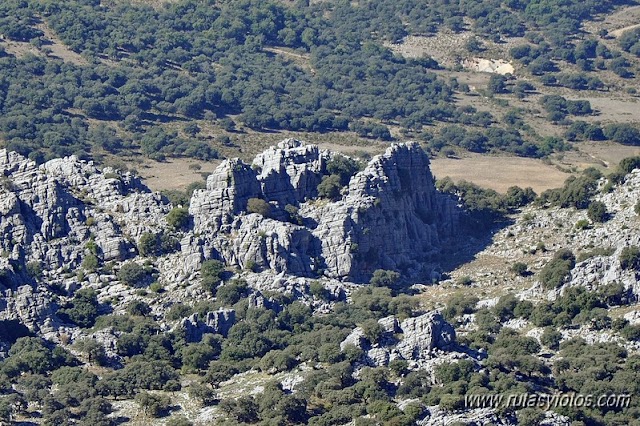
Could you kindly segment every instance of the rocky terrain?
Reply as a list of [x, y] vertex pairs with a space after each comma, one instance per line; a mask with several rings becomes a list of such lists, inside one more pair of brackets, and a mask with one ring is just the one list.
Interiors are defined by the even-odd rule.
[[[153, 260], [156, 271], [153, 279], [168, 289], [177, 289], [166, 296], [169, 302], [180, 300], [183, 290], [207, 259], [220, 259], [230, 268], [262, 270], [259, 274], [247, 272], [245, 277], [254, 288], [263, 290], [308, 292], [308, 278], [324, 278], [336, 296], [344, 298], [343, 281], [366, 280], [375, 269], [402, 269], [406, 275], [415, 277], [432, 272], [423, 267], [455, 233], [459, 213], [453, 200], [435, 190], [427, 156], [417, 144], [394, 144], [386, 153], [375, 158], [343, 188], [340, 199], [333, 201], [318, 198], [317, 187], [327, 172], [327, 163], [335, 154], [295, 140], [286, 140], [256, 157], [251, 166], [238, 160], [226, 160], [208, 177], [206, 189], [194, 191], [189, 207], [189, 224], [177, 232], [168, 225], [166, 218], [172, 207], [166, 198], [151, 192], [134, 175], [107, 168], [100, 170], [92, 163], [70, 157], [50, 161], [40, 166], [12, 152], [0, 151], [0, 167], [2, 171], [0, 230], [2, 234], [0, 259], [3, 297], [1, 302], [0, 319], [19, 321], [30, 329], [57, 340], [66, 327], [57, 316], [56, 290], [60, 289], [70, 296], [79, 288], [92, 288], [98, 291], [100, 301], [116, 297], [122, 307], [134, 297], [135, 290], [118, 281], [117, 272], [127, 259], [144, 265], [145, 261], [138, 248], [142, 235], [169, 232], [180, 241], [177, 250]], [[189, 333], [201, 337], [204, 331], [224, 333], [233, 323], [233, 312], [210, 312], [203, 319], [195, 315], [183, 321]], [[269, 217], [247, 211], [247, 201], [253, 197], [268, 201], [272, 208]], [[301, 224], [290, 223], [285, 209], [287, 205], [296, 206], [302, 219]], [[87, 267], [86, 258], [96, 258], [96, 266]]]
[[[379, 319], [350, 320], [354, 327], [336, 334], [335, 358], [348, 356], [355, 380], [366, 380], [369, 371], [403, 365], [407, 372], [427, 374], [434, 388], [441, 383], [444, 366], [459, 363], [475, 366], [478, 375], [495, 354], [469, 341], [482, 326], [475, 317], [505, 304], [502, 295], [515, 294], [512, 308], [523, 301], [533, 301], [532, 308], [544, 303], [560, 302], [571, 288], [579, 287], [595, 294], [616, 287], [616, 294], [608, 294], [608, 315], [637, 324], [638, 271], [624, 263], [630, 247], [640, 245], [636, 204], [640, 190], [640, 173], [636, 169], [606, 191], [603, 177], [594, 200], [604, 204], [607, 214], [603, 222], [590, 222], [584, 210], [544, 206], [527, 207], [512, 216], [513, 222], [497, 232], [488, 246], [474, 254], [476, 259], [448, 273], [439, 285], [426, 286], [439, 278], [442, 253], [450, 253], [453, 245], [469, 252], [471, 237], [464, 234], [461, 224], [465, 213], [452, 196], [436, 191], [428, 158], [417, 143], [395, 144], [352, 175], [336, 197], [324, 197], [319, 191], [338, 155], [289, 138], [259, 155], [249, 165], [237, 159], [223, 161], [206, 180], [206, 188], [194, 191], [188, 206], [172, 205], [166, 198], [147, 189], [136, 176], [69, 157], [38, 165], [12, 152], [0, 151], [2, 181], [0, 199], [0, 323], [19, 325], [84, 359], [79, 344], [90, 339], [104, 349], [104, 365], [116, 371], [100, 373], [106, 377], [135, 360], [122, 343], [130, 334], [114, 318], [140, 313], [158, 324], [156, 333], [178, 334], [185, 347], [200, 347], [214, 337], [236, 339], [249, 334], [248, 311], [271, 312], [272, 318], [291, 318], [292, 301], [304, 305], [316, 318], [328, 318], [351, 305]], [[514, 414], [488, 408], [454, 410], [429, 398], [418, 416], [420, 424], [434, 425], [466, 422], [504, 424], [519, 423]], [[595, 317], [561, 330], [560, 341], [582, 336], [589, 344], [618, 342], [633, 354], [639, 350], [637, 341], [623, 338], [616, 330], [594, 326]], [[314, 369], [325, 368], [297, 354], [297, 367], [285, 372], [271, 365], [268, 350], [260, 362], [262, 371], [272, 375], [293, 395]], [[255, 369], [215, 384], [226, 398], [259, 394], [267, 379], [254, 379]], [[499, 325], [544, 344], [546, 330], [534, 317], [501, 314]], [[539, 277], [558, 251], [569, 248], [578, 256], [565, 277], [552, 288]], [[226, 416], [218, 407], [195, 408], [188, 402], [178, 403], [193, 421], [203, 423]], [[94, 291], [98, 311], [86, 324], [76, 308], [88, 289]], [[399, 280], [418, 296], [395, 295], [397, 305], [379, 308]], [[217, 260], [224, 270], [218, 273], [218, 294], [204, 285], [211, 262]], [[468, 311], [450, 314], [455, 295], [476, 296]], [[547, 410], [539, 419], [540, 424], [569, 424], [569, 419]], [[130, 403], [116, 398], [113, 403], [116, 412], [131, 414]], [[9, 332], [0, 345], [1, 356], [11, 359]], [[401, 408], [421, 400], [397, 396], [394, 401]], [[112, 318], [110, 325], [92, 327], [97, 317]], [[528, 273], [513, 274], [513, 263], [524, 263]], [[556, 353], [547, 354], [542, 369], [559, 359]], [[422, 300], [422, 306], [396, 307], [411, 300]], [[400, 386], [406, 378], [399, 374], [392, 386]], [[238, 297], [220, 293], [233, 288]], [[168, 314], [183, 306], [183, 315]], [[134, 280], [129, 270], [140, 270]]]

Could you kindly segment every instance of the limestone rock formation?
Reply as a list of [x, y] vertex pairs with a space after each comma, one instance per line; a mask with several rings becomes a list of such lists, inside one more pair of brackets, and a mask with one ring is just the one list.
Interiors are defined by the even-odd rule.
[[[47, 333], [62, 326], [55, 313], [78, 289], [89, 286], [98, 291], [100, 301], [122, 299], [118, 307], [125, 306], [135, 290], [117, 280], [118, 263], [138, 256], [137, 247], [144, 233], [165, 234], [176, 241], [172, 252], [162, 253], [152, 262], [158, 282], [173, 289], [184, 288], [197, 279], [200, 266], [205, 259], [221, 259], [227, 266], [253, 270], [251, 302], [257, 305], [270, 303], [259, 291], [281, 291], [319, 306], [332, 302], [315, 300], [309, 293], [309, 279], [322, 278], [333, 300], [346, 298], [345, 287], [349, 281], [366, 282], [373, 271], [378, 268], [400, 270], [407, 275], [429, 273], [422, 268], [456, 231], [457, 213], [455, 203], [435, 190], [428, 159], [419, 145], [413, 143], [392, 145], [351, 178], [340, 199], [333, 201], [318, 198], [317, 186], [328, 173], [328, 165], [335, 154], [293, 139], [288, 139], [258, 155], [250, 165], [238, 159], [225, 160], [208, 178], [205, 189], [195, 191], [189, 205], [193, 227], [177, 232], [168, 226], [165, 217], [173, 207], [167, 199], [145, 187], [135, 175], [107, 168], [101, 171], [91, 162], [83, 161], [73, 156], [49, 161], [41, 165], [12, 152], [0, 150], [0, 289], [3, 293], [0, 318], [17, 319], [34, 330], [46, 323]], [[196, 339], [204, 332], [225, 332], [234, 319], [215, 312], [204, 318], [190, 318], [183, 322]], [[246, 210], [250, 198], [261, 198], [272, 205], [269, 218]], [[386, 328], [399, 330], [397, 320], [391, 319]], [[300, 210], [294, 221], [290, 216], [291, 205]], [[55, 292], [63, 292], [59, 303], [53, 303]], [[380, 353], [375, 356], [384, 362], [387, 355]], [[100, 269], [112, 263], [115, 268]]]
[[[417, 143], [391, 145], [385, 154], [375, 157], [364, 170], [353, 176], [342, 199], [335, 202], [317, 201], [317, 185], [326, 173], [326, 164], [331, 154], [320, 151], [318, 147], [293, 140], [287, 140], [257, 156], [251, 168], [239, 160], [229, 160], [222, 163], [208, 179], [206, 189], [195, 191], [190, 204], [190, 213], [194, 216], [195, 232], [207, 235], [202, 242], [203, 252], [219, 254], [229, 264], [241, 267], [254, 263], [266, 269], [302, 276], [322, 272], [329, 277], [359, 281], [366, 280], [374, 269], [401, 269], [410, 274], [420, 274], [423, 262], [436, 255], [446, 239], [454, 235], [458, 219], [455, 203], [435, 190], [433, 178], [429, 170], [429, 160]], [[242, 214], [249, 198], [261, 198], [273, 204], [270, 219], [254, 214]], [[287, 215], [283, 209], [288, 204], [298, 207], [305, 225], [286, 222]]]
[[[343, 352], [350, 344], [366, 352], [365, 363], [374, 366], [387, 366], [390, 360], [399, 359], [414, 361], [421, 361], [429, 358], [434, 351], [453, 351], [456, 346], [456, 335], [453, 326], [446, 321], [439, 312], [429, 312], [422, 315], [404, 320], [400, 323], [394, 316], [383, 318], [378, 321], [383, 330], [383, 334], [377, 343], [373, 344], [366, 338], [364, 331], [361, 327], [357, 327], [341, 342], [340, 347]], [[400, 340], [396, 341], [395, 334], [400, 335]]]
[[452, 325], [445, 321], [440, 313], [436, 312], [430, 312], [420, 316], [403, 320], [400, 326], [403, 334], [403, 340], [397, 345], [397, 349], [405, 359], [418, 359], [423, 353], [438, 349], [449, 350], [453, 348], [455, 344], [455, 331]]
[[199, 313], [194, 313], [189, 317], [182, 320], [181, 325], [185, 331], [186, 338], [188, 342], [197, 342], [201, 340], [203, 335], [207, 333], [218, 334], [226, 336], [229, 330], [235, 324], [235, 311], [232, 309], [219, 309], [219, 310], [206, 313], [201, 319]]
[[169, 206], [157, 194], [153, 194], [130, 173], [118, 174], [112, 170], [102, 173], [90, 162], [79, 161], [75, 156], [52, 160], [39, 166], [15, 153], [0, 149], [0, 173], [3, 177], [0, 193], [0, 250], [8, 255], [9, 259], [21, 263], [40, 262], [45, 270], [54, 270], [60, 268], [76, 268], [86, 255], [84, 244], [92, 238], [97, 247], [96, 255], [104, 261], [125, 259], [136, 251], [124, 234], [137, 238], [142, 232], [160, 229]]

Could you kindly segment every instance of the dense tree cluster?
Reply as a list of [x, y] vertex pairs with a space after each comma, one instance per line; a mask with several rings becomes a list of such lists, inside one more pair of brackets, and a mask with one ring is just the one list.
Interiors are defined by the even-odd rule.
[[[467, 27], [462, 18], [470, 17], [473, 31], [485, 37], [522, 36], [527, 25], [550, 30], [550, 42], [515, 47], [511, 54], [528, 65], [534, 73], [554, 71], [553, 57], [590, 61], [596, 56], [610, 56], [601, 45], [588, 39], [568, 48], [566, 40], [579, 29], [581, 20], [611, 9], [615, 2], [550, 2], [544, 6], [499, 0], [466, 3], [436, 2], [426, 8], [416, 0], [350, 2], [298, 2], [290, 8], [275, 2], [236, 0], [222, 4], [210, 1], [183, 0], [156, 8], [134, 2], [105, 5], [89, 0], [65, 0], [53, 3], [43, 0], [9, 1], [0, 4], [0, 32], [10, 39], [42, 45], [42, 32], [35, 26], [43, 19], [71, 50], [82, 54], [90, 63], [86, 65], [35, 55], [17, 57], [5, 54], [0, 60], [0, 129], [10, 148], [39, 161], [71, 154], [86, 157], [97, 149], [109, 152], [136, 149], [157, 160], [169, 155], [184, 155], [208, 160], [219, 155], [192, 125], [181, 134], [161, 123], [182, 118], [211, 120], [232, 131], [235, 123], [227, 117], [236, 114], [246, 126], [256, 129], [283, 129], [315, 132], [352, 130], [364, 137], [391, 139], [389, 124], [399, 124], [407, 129], [418, 129], [435, 121], [450, 121], [487, 127], [493, 122], [489, 113], [462, 113], [450, 103], [456, 84], [444, 82], [428, 69], [437, 66], [431, 59], [403, 59], [380, 46], [383, 40], [398, 41], [407, 34], [434, 34], [442, 24], [458, 32]], [[559, 84], [577, 88], [602, 88], [592, 77], [560, 75], [554, 79]], [[546, 155], [529, 148], [512, 148], [523, 143], [490, 142], [481, 144], [529, 156]], [[308, 66], [301, 66], [289, 57], [286, 48], [308, 57]], [[622, 58], [611, 58], [612, 68], [628, 69]], [[520, 139], [519, 135], [485, 135], [490, 139]], [[87, 118], [99, 121], [91, 125]]]

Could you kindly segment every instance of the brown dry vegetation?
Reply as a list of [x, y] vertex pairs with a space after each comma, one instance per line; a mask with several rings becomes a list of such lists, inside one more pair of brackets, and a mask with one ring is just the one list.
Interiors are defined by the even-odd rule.
[[544, 163], [540, 160], [516, 157], [494, 157], [475, 155], [459, 159], [439, 158], [432, 160], [431, 165], [432, 171], [437, 178], [450, 177], [455, 181], [466, 180], [486, 188], [490, 188], [503, 193], [511, 186], [531, 187], [538, 193], [547, 189], [561, 186], [568, 176], [553, 166]]

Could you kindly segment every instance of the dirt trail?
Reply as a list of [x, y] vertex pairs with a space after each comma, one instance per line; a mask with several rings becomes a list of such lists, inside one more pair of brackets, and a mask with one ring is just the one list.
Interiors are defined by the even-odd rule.
[[51, 51], [53, 56], [55, 56], [65, 61], [80, 65], [87, 65], [88, 61], [84, 57], [68, 48], [58, 37], [50, 27], [43, 21], [36, 26], [36, 27], [44, 33], [44, 37], [52, 43], [47, 46]]
[[619, 38], [625, 32], [636, 28], [640, 28], [640, 23], [638, 24], [631, 25], [620, 29], [615, 30], [610, 32], [610, 34], [616, 38]]

